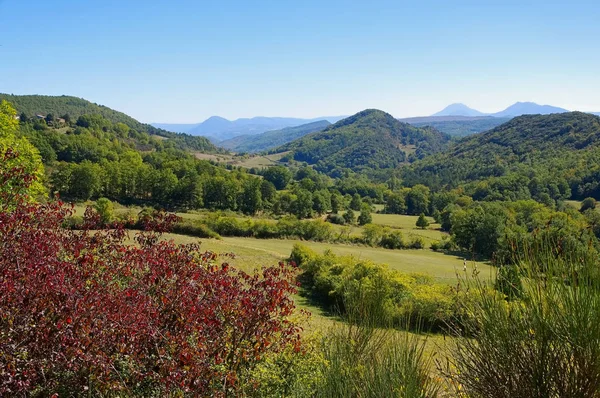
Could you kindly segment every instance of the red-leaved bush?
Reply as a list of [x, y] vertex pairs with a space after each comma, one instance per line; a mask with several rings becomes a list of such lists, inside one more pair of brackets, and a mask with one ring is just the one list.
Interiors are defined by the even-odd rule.
[[78, 395], [88, 392], [94, 394], [153, 395], [180, 394], [222, 396], [235, 395], [247, 372], [267, 354], [300, 342], [298, 325], [288, 319], [295, 309], [290, 294], [295, 292], [295, 269], [283, 263], [250, 276], [225, 264], [216, 265], [217, 256], [211, 252], [201, 253], [198, 245], [180, 245], [159, 238], [174, 220], [173, 216], [162, 215], [148, 220], [148, 230], [137, 234], [132, 243], [123, 227], [115, 226], [109, 230], [94, 230], [94, 219], [88, 214], [87, 229], [74, 231], [61, 227], [73, 210], [59, 202], [37, 204], [29, 202], [18, 191], [18, 186], [26, 186], [30, 178], [16, 168], [4, 170], [0, 166], [0, 181], [13, 183], [13, 192], [0, 196], [0, 396], [29, 394], [52, 395]]

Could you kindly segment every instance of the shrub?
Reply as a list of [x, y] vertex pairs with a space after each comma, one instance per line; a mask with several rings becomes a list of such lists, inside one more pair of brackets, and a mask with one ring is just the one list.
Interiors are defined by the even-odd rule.
[[343, 225], [346, 224], [346, 221], [342, 215], [334, 213], [330, 213], [332, 214], [328, 214], [327, 219], [328, 222], [339, 225]]
[[494, 295], [484, 294], [487, 281], [476, 278], [468, 283], [467, 288], [478, 293], [476, 299], [461, 304], [463, 311], [473, 315], [472, 320], [455, 329], [457, 334], [463, 338], [457, 339], [453, 352], [451, 366], [456, 366], [456, 372], [449, 372], [454, 382], [461, 386], [466, 395], [476, 397], [596, 397], [600, 389], [600, 281], [597, 274], [597, 259], [579, 258], [564, 259], [553, 254], [557, 242], [547, 241], [548, 246], [520, 259], [519, 264], [526, 278], [522, 293], [523, 300], [507, 302], [504, 295]]
[[324, 241], [328, 241], [332, 239], [333, 229], [331, 225], [321, 220], [308, 220], [306, 221], [302, 221], [299, 223], [300, 229], [300, 235], [302, 239], [309, 240], [317, 241], [319, 242]]
[[422, 212], [416, 222], [416, 226], [422, 229], [424, 229], [428, 227], [430, 225], [429, 222], [423, 213]]
[[385, 302], [379, 311], [394, 324], [407, 323], [408, 318], [418, 321], [430, 330], [441, 330], [452, 318], [455, 306], [450, 286], [434, 283], [430, 277], [416, 274], [409, 275], [390, 270], [387, 266], [373, 263], [367, 260], [358, 260], [352, 257], [339, 257], [328, 251], [320, 255], [309, 249], [300, 245], [295, 245], [289, 259], [299, 266], [302, 272], [299, 277], [304, 295], [308, 296], [327, 309], [345, 312], [345, 306], [357, 302]]
[[[177, 218], [164, 215], [145, 219], [146, 231], [136, 234], [135, 245], [128, 244], [126, 232], [118, 226], [112, 230], [94, 231], [88, 230], [72, 231], [61, 227], [71, 212], [59, 202], [40, 205], [28, 203], [19, 195], [13, 196], [10, 208], [0, 197], [0, 396], [116, 395], [163, 396], [197, 395], [204, 396], [236, 396], [242, 385], [252, 381], [246, 378], [265, 356], [299, 344], [299, 328], [289, 316], [294, 312], [295, 270], [285, 264], [264, 268], [260, 274], [249, 275], [216, 262], [215, 253], [200, 253], [198, 245], [180, 245], [161, 239], [161, 232], [167, 230]], [[84, 226], [96, 224], [99, 218], [84, 220]], [[2, 172], [1, 179], [15, 178]]]
[[187, 235], [202, 238], [222, 239], [220, 235], [201, 222], [189, 220], [185, 220], [174, 224], [172, 228], [172, 233]]
[[93, 208], [98, 214], [100, 218], [100, 222], [104, 225], [107, 225], [113, 221], [114, 217], [114, 205], [109, 199], [105, 198], [99, 198], [94, 204]]
[[362, 242], [370, 246], [377, 246], [379, 245], [384, 234], [384, 229], [382, 226], [374, 224], [368, 224], [364, 226], [362, 234]]
[[352, 209], [348, 209], [343, 215], [343, 217], [347, 224], [354, 224], [355, 220], [355, 215], [353, 210]]
[[590, 197], [583, 199], [580, 210], [581, 214], [582, 213], [589, 209], [595, 209], [597, 205], [597, 203], [595, 199]]
[[419, 236], [413, 235], [408, 246], [409, 248], [414, 249], [422, 249], [425, 247], [425, 243], [423, 238]]
[[404, 240], [402, 232], [397, 230], [390, 231], [392, 232], [384, 234], [380, 242], [380, 246], [389, 249], [400, 249], [405, 248]]

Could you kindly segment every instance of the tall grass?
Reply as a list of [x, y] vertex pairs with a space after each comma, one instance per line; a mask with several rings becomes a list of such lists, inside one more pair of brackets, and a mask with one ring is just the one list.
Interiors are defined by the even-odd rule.
[[425, 341], [418, 336], [390, 328], [380, 328], [386, 322], [383, 295], [380, 300], [363, 298], [346, 304], [346, 315], [343, 321], [332, 328], [327, 334], [323, 343], [323, 352], [326, 366], [322, 370], [322, 381], [314, 397], [400, 397], [411, 398], [432, 397], [437, 395], [439, 388], [429, 375], [431, 363], [424, 354]]
[[501, 294], [491, 294], [487, 283], [476, 277], [468, 282], [469, 289], [476, 297], [465, 304], [464, 312], [469, 314], [469, 320], [455, 329], [460, 338], [455, 340], [450, 366], [446, 369], [455, 384], [470, 397], [502, 398], [573, 397], [600, 397], [600, 279], [598, 275], [598, 260], [583, 253], [565, 253], [563, 242], [544, 239], [543, 244], [531, 245], [517, 261], [523, 284], [512, 288], [520, 291], [519, 299], [509, 300]]

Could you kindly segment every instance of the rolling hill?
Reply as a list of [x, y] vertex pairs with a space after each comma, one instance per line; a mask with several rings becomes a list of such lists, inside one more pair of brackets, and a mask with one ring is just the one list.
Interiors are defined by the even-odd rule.
[[73, 122], [83, 115], [99, 115], [113, 123], [121, 123], [138, 132], [158, 136], [175, 141], [178, 148], [208, 153], [217, 153], [224, 152], [204, 137], [196, 137], [184, 134], [179, 134], [161, 129], [148, 124], [142, 123], [124, 113], [117, 111], [105, 106], [96, 104], [81, 98], [66, 96], [24, 95], [13, 95], [0, 93], [0, 101], [5, 100], [13, 104], [19, 114], [23, 113], [28, 117], [33, 117], [38, 114], [44, 115], [53, 114], [56, 118], [67, 114]]
[[291, 155], [294, 160], [314, 165], [319, 170], [336, 176], [346, 168], [356, 172], [367, 171], [374, 171], [390, 169], [432, 153], [442, 150], [449, 141], [449, 137], [431, 128], [418, 128], [399, 121], [389, 114], [379, 110], [369, 109], [331, 125], [323, 131], [311, 134], [278, 148], [275, 152], [291, 151]]
[[[567, 183], [570, 188], [567, 197], [572, 196], [600, 195], [600, 117], [580, 112], [570, 112], [545, 115], [526, 115], [517, 117], [489, 131], [467, 137], [455, 143], [444, 151], [417, 162], [402, 171], [404, 180], [409, 185], [424, 183], [435, 189], [443, 187], [455, 187], [461, 184], [485, 180], [488, 188], [491, 184], [501, 186], [501, 190], [516, 192], [523, 189], [538, 190], [530, 184], [546, 184], [550, 197], [557, 197], [556, 187]], [[518, 199], [519, 195], [515, 194], [512, 200]]]
[[323, 130], [332, 124], [326, 120], [322, 120], [294, 127], [289, 127], [279, 130], [270, 131], [257, 135], [246, 135], [240, 136], [217, 143], [220, 147], [237, 152], [244, 152], [255, 153], [271, 149], [287, 143], [311, 133]]

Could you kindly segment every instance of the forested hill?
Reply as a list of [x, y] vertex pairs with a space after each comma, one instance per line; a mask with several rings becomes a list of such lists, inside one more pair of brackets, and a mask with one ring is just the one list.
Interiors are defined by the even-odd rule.
[[114, 124], [121, 123], [140, 133], [155, 135], [174, 140], [180, 148], [208, 153], [223, 152], [206, 138], [170, 132], [138, 121], [122, 112], [117, 111], [105, 106], [96, 104], [81, 98], [66, 96], [22, 95], [0, 94], [0, 101], [5, 100], [12, 104], [20, 115], [24, 115], [28, 118], [34, 118], [38, 115], [45, 116], [49, 115], [53, 118], [59, 118], [74, 122], [80, 117], [86, 115], [98, 115]]
[[370, 173], [382, 170], [394, 168], [403, 163], [412, 161], [442, 150], [450, 140], [448, 136], [432, 128], [419, 128], [400, 122], [391, 115], [379, 110], [369, 109], [335, 123], [323, 131], [311, 134], [278, 148], [275, 152], [291, 151], [294, 160], [313, 164], [318, 170], [334, 175], [338, 175], [348, 169], [357, 172], [364, 171]]
[[326, 120], [322, 120], [294, 127], [287, 127], [279, 130], [269, 131], [256, 135], [246, 135], [240, 136], [217, 143], [224, 148], [238, 152], [248, 152], [252, 153], [264, 151], [287, 143], [313, 132], [321, 131], [332, 124]]
[[[424, 183], [435, 189], [445, 186], [455, 187], [462, 183], [484, 181], [470, 187], [481, 192], [475, 194], [476, 199], [520, 199], [519, 191], [531, 191], [531, 195], [542, 201], [547, 193], [552, 199], [592, 196], [600, 198], [600, 117], [578, 112], [557, 114], [520, 116], [489, 131], [464, 138], [445, 151], [417, 162], [402, 171], [404, 180], [408, 185]], [[510, 196], [504, 197], [502, 192], [511, 192]]]

